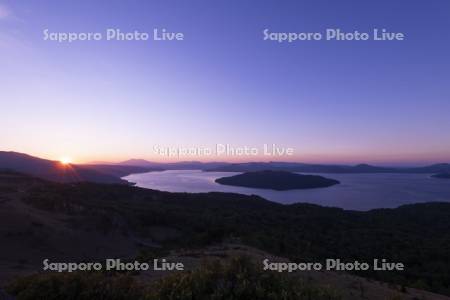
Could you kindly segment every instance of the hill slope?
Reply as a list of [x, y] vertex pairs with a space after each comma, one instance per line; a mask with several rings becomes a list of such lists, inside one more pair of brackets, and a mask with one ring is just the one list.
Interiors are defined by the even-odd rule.
[[382, 209], [365, 212], [357, 212], [306, 204], [283, 205], [267, 201], [259, 197], [225, 193], [190, 194], [161, 192], [122, 185], [106, 185], [90, 183], [64, 184], [52, 183], [12, 173], [2, 173], [0, 177], [0, 261], [2, 276], [28, 270], [41, 268], [43, 258], [50, 257], [55, 260], [85, 260], [109, 257], [131, 257], [140, 251], [153, 247], [161, 249], [199, 248], [232, 239], [245, 244], [294, 261], [320, 261], [327, 258], [340, 258], [344, 261], [372, 261], [375, 257], [405, 263], [406, 270], [399, 272], [358, 271], [356, 275], [433, 291], [449, 295], [450, 243], [450, 203], [431, 203], [402, 206], [396, 209]]
[[10, 152], [0, 151], [0, 170], [10, 170], [27, 174], [51, 181], [60, 182], [80, 182], [87, 181], [101, 183], [117, 183], [128, 184], [128, 182], [119, 178], [132, 173], [139, 173], [151, 171], [156, 169], [143, 167], [131, 166], [94, 165], [80, 165], [74, 164], [64, 165], [57, 161], [48, 160], [35, 157], [26, 154], [15, 152]]

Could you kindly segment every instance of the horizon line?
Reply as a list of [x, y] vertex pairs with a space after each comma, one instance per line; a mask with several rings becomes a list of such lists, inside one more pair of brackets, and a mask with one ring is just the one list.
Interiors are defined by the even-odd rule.
[[[99, 165], [103, 164], [110, 165], [122, 164], [128, 161], [144, 161], [148, 163], [161, 164], [199, 163], [205, 164], [218, 163], [229, 164], [262, 163], [283, 163], [298, 164], [321, 165], [353, 166], [362, 165], [367, 165], [383, 167], [417, 167], [441, 164], [450, 164], [450, 162], [443, 160], [435, 160], [413, 161], [415, 160], [404, 161], [400, 160], [384, 161], [379, 160], [375, 161], [368, 159], [369, 160], [327, 161], [311, 161], [307, 159], [303, 160], [273, 160], [275, 159], [267, 160], [242, 160], [237, 161], [229, 160], [204, 160], [200, 159], [184, 160], [157, 160], [142, 158], [129, 158], [127, 159], [99, 160], [72, 160], [70, 164], [77, 165], [89, 165], [95, 164]], [[60, 161], [68, 156], [64, 155], [57, 157], [59, 158], [44, 156], [46, 155], [33, 154], [11, 150], [0, 150], [0, 152], [6, 152], [27, 155], [35, 158], [56, 161]]]

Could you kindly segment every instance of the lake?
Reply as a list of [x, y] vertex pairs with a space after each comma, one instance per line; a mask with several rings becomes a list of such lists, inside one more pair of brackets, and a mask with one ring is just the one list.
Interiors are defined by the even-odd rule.
[[325, 206], [331, 206], [354, 210], [368, 210], [376, 208], [393, 208], [405, 204], [436, 201], [450, 202], [450, 180], [431, 178], [431, 174], [315, 174], [334, 179], [339, 180], [341, 184], [325, 188], [301, 190], [280, 191], [220, 185], [214, 182], [216, 178], [240, 174], [233, 172], [205, 172], [198, 170], [170, 170], [164, 171], [130, 175], [122, 178], [134, 183], [139, 187], [172, 192], [190, 192], [195, 193], [216, 191], [258, 195], [268, 200], [285, 204], [301, 202], [312, 203]]

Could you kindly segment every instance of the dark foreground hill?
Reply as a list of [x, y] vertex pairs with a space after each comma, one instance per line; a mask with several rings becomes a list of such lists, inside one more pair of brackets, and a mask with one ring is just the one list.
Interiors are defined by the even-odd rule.
[[[322, 261], [328, 258], [339, 258], [343, 261], [362, 261], [371, 262], [375, 258], [384, 258], [390, 261], [403, 263], [406, 267], [404, 271], [357, 271], [356, 275], [409, 287], [413, 287], [450, 295], [450, 217], [450, 203], [435, 203], [408, 205], [393, 209], [382, 209], [365, 212], [347, 211], [336, 208], [328, 208], [307, 204], [283, 205], [267, 201], [259, 197], [225, 193], [212, 193], [198, 194], [161, 192], [123, 185], [107, 185], [91, 183], [60, 184], [48, 182], [15, 173], [1, 173], [0, 181], [0, 280], [4, 281], [20, 274], [25, 274], [42, 269], [42, 261], [46, 258], [56, 261], [89, 261], [113, 257], [134, 258], [154, 250], [167, 251], [205, 247], [232, 240], [296, 262]], [[344, 290], [353, 283], [344, 280], [338, 285]], [[182, 282], [173, 281], [176, 287]], [[47, 286], [46, 281], [38, 281]]]
[[32, 175], [47, 180], [59, 182], [80, 182], [87, 181], [99, 183], [117, 183], [128, 184], [125, 180], [119, 178], [134, 173], [140, 173], [158, 170], [153, 168], [133, 166], [107, 165], [82, 165], [72, 164], [64, 165], [57, 161], [42, 159], [25, 154], [16, 152], [10, 152], [0, 151], [0, 170], [10, 170]]
[[237, 186], [255, 188], [279, 190], [279, 191], [297, 189], [302, 189], [321, 188], [339, 184], [339, 181], [315, 175], [302, 175], [284, 171], [274, 171], [267, 170], [263, 171], [249, 172], [228, 177], [224, 177], [216, 179], [215, 182], [225, 185]]

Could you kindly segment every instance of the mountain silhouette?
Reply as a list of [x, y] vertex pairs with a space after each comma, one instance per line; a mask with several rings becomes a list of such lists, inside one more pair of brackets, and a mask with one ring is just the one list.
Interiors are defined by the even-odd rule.
[[148, 167], [161, 169], [168, 170], [206, 170], [210, 169], [223, 167], [229, 164], [228, 163], [222, 162], [209, 162], [189, 161], [185, 161], [169, 163], [165, 163], [153, 162], [142, 159], [131, 159], [118, 163], [117, 165], [135, 166], [144, 167]]
[[230, 164], [215, 168], [208, 169], [204, 171], [231, 172], [251, 172], [268, 170], [277, 171], [302, 172], [313, 173], [394, 173], [421, 173], [425, 174], [450, 172], [450, 164], [444, 163], [421, 167], [398, 168], [394, 167], [380, 167], [367, 164], [360, 164], [352, 166], [346, 165], [332, 165], [310, 164], [300, 163], [278, 162], [253, 162], [249, 163], [244, 163]]
[[129, 184], [120, 178], [129, 174], [147, 172], [154, 169], [149, 168], [130, 166], [98, 165], [87, 165], [69, 164], [65, 165], [58, 161], [44, 159], [17, 152], [12, 152], [0, 151], [0, 170], [9, 170], [31, 175], [40, 178], [53, 181], [66, 183], [71, 182], [81, 182], [86, 181], [100, 183], [114, 183]]

